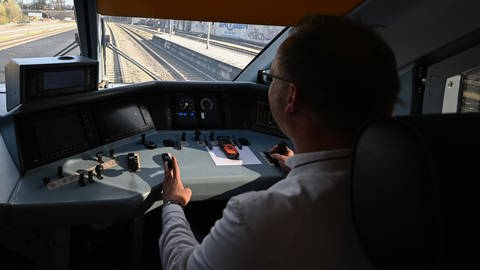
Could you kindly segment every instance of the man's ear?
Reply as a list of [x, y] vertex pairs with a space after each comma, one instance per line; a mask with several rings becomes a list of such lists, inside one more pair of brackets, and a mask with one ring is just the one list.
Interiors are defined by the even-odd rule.
[[289, 83], [289, 85], [287, 91], [287, 96], [286, 94], [287, 100], [285, 108], [285, 113], [290, 114], [296, 112], [298, 104], [298, 90], [294, 83]]

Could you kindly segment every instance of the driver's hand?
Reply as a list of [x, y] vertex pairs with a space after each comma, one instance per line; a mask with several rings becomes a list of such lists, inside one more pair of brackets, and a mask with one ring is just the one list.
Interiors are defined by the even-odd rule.
[[180, 174], [180, 170], [176, 158], [172, 157], [172, 169], [168, 170], [167, 162], [164, 163], [164, 168], [165, 174], [164, 180], [162, 184], [163, 190], [163, 200], [164, 202], [168, 200], [174, 200], [180, 202], [184, 206], [190, 201], [192, 194], [191, 188], [185, 188], [181, 179]]
[[278, 153], [278, 145], [275, 145], [269, 152], [272, 158], [276, 159], [279, 163], [280, 167], [286, 172], [288, 172], [292, 169], [285, 164], [285, 163], [290, 157], [294, 155], [294, 153], [291, 149], [287, 147], [287, 150], [285, 154], [283, 155]]

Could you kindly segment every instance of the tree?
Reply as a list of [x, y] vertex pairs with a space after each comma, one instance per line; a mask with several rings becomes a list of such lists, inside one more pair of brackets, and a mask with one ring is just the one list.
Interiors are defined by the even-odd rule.
[[23, 16], [21, 8], [15, 0], [7, 0], [2, 3], [5, 5], [6, 13], [8, 19], [6, 19], [10, 22], [14, 22], [21, 21]]
[[4, 4], [5, 3], [0, 3], [0, 24], [4, 24], [8, 22], [8, 20], [6, 10]]

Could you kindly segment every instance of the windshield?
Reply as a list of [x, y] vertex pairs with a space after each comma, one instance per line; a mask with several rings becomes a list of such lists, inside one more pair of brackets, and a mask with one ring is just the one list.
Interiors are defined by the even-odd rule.
[[43, 1], [25, 0], [21, 1], [8, 0], [4, 1], [0, 1], [0, 84], [5, 83], [5, 64], [12, 58], [37, 57], [67, 55], [79, 55], [77, 27], [75, 20], [75, 14], [73, 4], [73, 0], [51, 1]]
[[105, 81], [117, 83], [135, 83], [154, 80], [177, 81], [232, 81], [271, 40], [279, 34], [284, 28], [283, 26], [272, 26], [211, 22], [176, 20], [122, 17], [103, 16], [101, 20], [103, 35], [102, 41], [103, 77]]

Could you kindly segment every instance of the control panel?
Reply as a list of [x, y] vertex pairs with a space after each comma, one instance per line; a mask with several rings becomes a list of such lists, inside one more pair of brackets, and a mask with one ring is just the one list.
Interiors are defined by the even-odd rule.
[[[102, 223], [131, 218], [144, 212], [153, 201], [160, 200], [164, 169], [164, 161], [170, 156], [176, 156], [184, 183], [193, 190], [193, 201], [215, 198], [227, 199], [231, 196], [251, 190], [265, 189], [284, 177], [284, 172], [274, 164], [267, 151], [283, 138], [260, 129], [259, 114], [255, 102], [266, 98], [266, 89], [255, 84], [209, 83], [153, 83], [111, 91], [86, 93], [65, 97], [33, 103], [0, 118], [0, 126], [7, 150], [1, 154], [9, 156], [17, 166], [19, 176], [12, 180], [1, 209], [8, 209], [8, 222], [12, 224], [71, 224]], [[161, 91], [157, 89], [157, 85], [168, 88]], [[230, 85], [235, 91], [230, 92]]]
[[[48, 219], [53, 222], [57, 219], [65, 220], [92, 219], [88, 222], [97, 222], [106, 216], [123, 216], [125, 212], [121, 205], [129, 209], [133, 207], [140, 208], [144, 200], [155, 190], [161, 189], [164, 171], [164, 154], [168, 153], [177, 158], [184, 184], [193, 190], [192, 200], [202, 200], [227, 194], [231, 196], [244, 191], [245, 185], [250, 189], [265, 189], [285, 176], [283, 171], [270, 162], [264, 153], [280, 140], [280, 138], [246, 130], [213, 130], [155, 131], [151, 130], [144, 133], [136, 135], [80, 153], [27, 171], [21, 179], [17, 190], [11, 199], [12, 213], [16, 221], [27, 222], [32, 219], [45, 219], [45, 211], [49, 211]], [[229, 156], [229, 150], [221, 150], [222, 145], [227, 144], [236, 152], [236, 156]], [[149, 147], [153, 143], [158, 147]], [[77, 209], [71, 212], [67, 209]], [[170, 140], [176, 143], [169, 144]]]

